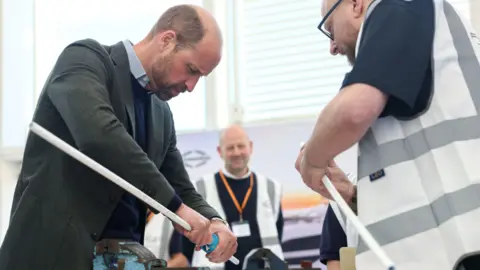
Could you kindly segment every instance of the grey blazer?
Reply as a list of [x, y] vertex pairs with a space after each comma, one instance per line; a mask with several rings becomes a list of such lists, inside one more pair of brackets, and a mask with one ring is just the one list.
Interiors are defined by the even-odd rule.
[[[136, 134], [130, 71], [126, 50], [121, 42], [110, 47], [104, 46], [93, 40], [89, 39], [72, 43], [61, 53], [45, 85], [37, 105], [33, 120], [146, 193], [163, 205], [167, 205], [176, 192], [184, 202], [207, 218], [218, 217], [218, 213], [206, 203], [196, 191], [191, 183], [176, 145], [176, 137], [172, 114], [167, 103], [151, 95], [151, 115], [148, 120], [149, 146], [146, 154], [134, 140]], [[57, 269], [62, 270], [91, 269], [94, 246], [110, 216], [125, 191], [32, 133], [27, 138], [22, 166], [14, 196], [10, 224], [0, 251], [0, 270], [30, 270], [34, 269], [49, 270]]]

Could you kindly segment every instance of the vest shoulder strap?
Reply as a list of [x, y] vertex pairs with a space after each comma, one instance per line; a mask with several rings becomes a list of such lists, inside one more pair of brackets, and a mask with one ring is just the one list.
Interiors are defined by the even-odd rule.
[[262, 181], [266, 182], [268, 196], [272, 207], [273, 212], [277, 218], [279, 214], [280, 210], [281, 199], [282, 195], [282, 191], [281, 184], [277, 181], [271, 178], [268, 178], [260, 174], [255, 173], [255, 174], [257, 181]]
[[207, 181], [215, 181], [215, 174], [208, 174], [197, 180], [193, 183], [198, 193], [205, 199], [206, 199], [207, 195], [207, 185], [206, 187]]

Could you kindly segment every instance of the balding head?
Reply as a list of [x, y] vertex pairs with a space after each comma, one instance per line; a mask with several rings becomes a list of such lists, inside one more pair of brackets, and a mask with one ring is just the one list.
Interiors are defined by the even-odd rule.
[[374, 0], [345, 0], [341, 1], [337, 0], [323, 0], [322, 7], [322, 16], [324, 20], [322, 27], [323, 31], [330, 33], [328, 35], [331, 40], [330, 52], [334, 55], [346, 55], [350, 64], [355, 63], [356, 53], [356, 47], [358, 35], [362, 24], [364, 20], [365, 13], [369, 4]]
[[248, 164], [252, 150], [253, 144], [250, 140], [244, 128], [239, 125], [233, 125], [223, 130], [220, 134], [219, 145], [217, 148], [219, 154], [225, 163], [225, 168], [232, 174], [239, 176], [244, 175], [248, 170]]
[[189, 47], [193, 47], [205, 39], [211, 42], [215, 41], [219, 47], [222, 43], [222, 38], [220, 29], [214, 17], [206, 10], [200, 6], [190, 5], [178, 5], [170, 8], [163, 13], [152, 29], [149, 36], [153, 37], [166, 31], [174, 31], [176, 34], [176, 45], [178, 49]]
[[147, 88], [153, 92], [162, 100], [168, 100], [185, 92], [192, 92], [200, 78], [211, 73], [221, 60], [222, 54], [222, 38], [220, 29], [214, 17], [204, 8], [193, 5], [177, 5], [166, 10], [160, 17], [145, 39], [135, 45], [135, 51], [150, 80]]

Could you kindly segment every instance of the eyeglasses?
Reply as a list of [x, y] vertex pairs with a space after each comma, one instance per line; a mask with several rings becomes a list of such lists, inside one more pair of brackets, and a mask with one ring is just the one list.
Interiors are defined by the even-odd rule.
[[319, 24], [317, 28], [330, 39], [333, 41], [334, 39], [333, 34], [323, 28], [323, 27], [325, 23], [328, 18], [338, 6], [342, 1], [343, 0], [338, 0], [325, 15]]

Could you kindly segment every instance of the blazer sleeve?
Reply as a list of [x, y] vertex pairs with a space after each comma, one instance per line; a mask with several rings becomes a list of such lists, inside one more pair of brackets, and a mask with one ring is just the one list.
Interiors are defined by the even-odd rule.
[[109, 75], [106, 63], [111, 60], [100, 44], [96, 46], [80, 43], [74, 43], [66, 48], [59, 57], [45, 91], [54, 106], [64, 121], [72, 136], [77, 149], [101, 164], [150, 196], [166, 207], [175, 196], [175, 191], [166, 179], [129, 134], [115, 114], [111, 105], [108, 86]]
[[216, 210], [210, 206], [196, 190], [187, 172], [183, 162], [183, 159], [176, 145], [176, 135], [172, 115], [172, 129], [173, 131], [171, 135], [169, 149], [160, 170], [172, 186], [184, 203], [205, 217], [209, 219], [216, 217], [220, 218], [220, 216]]

